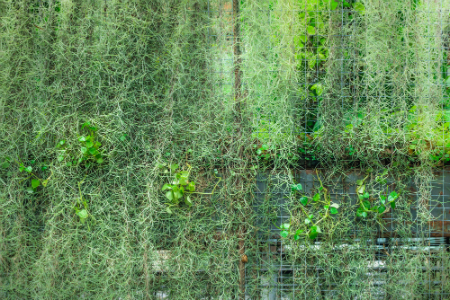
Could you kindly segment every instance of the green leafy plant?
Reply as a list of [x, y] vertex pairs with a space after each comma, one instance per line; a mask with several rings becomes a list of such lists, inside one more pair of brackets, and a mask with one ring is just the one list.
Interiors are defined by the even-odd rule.
[[[71, 166], [79, 164], [86, 162], [86, 166], [89, 167], [91, 162], [94, 162], [98, 164], [103, 164], [105, 160], [105, 155], [101, 148], [102, 144], [98, 140], [97, 132], [98, 128], [95, 126], [93, 126], [89, 121], [82, 124], [81, 130], [85, 132], [85, 134], [78, 136], [79, 150], [81, 154], [72, 155], [67, 143], [66, 140], [59, 141], [56, 147], [59, 151], [57, 157], [58, 162], [63, 162], [67, 158], [66, 166]], [[125, 134], [120, 137], [121, 142], [126, 140], [126, 136]]]
[[[394, 209], [396, 200], [399, 196], [397, 192], [393, 191], [388, 194], [388, 187], [385, 195], [379, 194], [380, 204], [373, 203], [373, 198], [370, 194], [366, 189], [365, 181], [369, 175], [368, 175], [362, 180], [358, 180], [356, 190], [359, 202], [359, 207], [356, 212], [356, 216], [364, 219], [369, 217], [371, 214], [379, 217], [383, 214], [389, 212], [390, 208]], [[384, 184], [386, 183], [387, 170], [385, 169], [381, 175], [382, 176], [377, 176], [377, 181]]]
[[196, 192], [196, 183], [189, 179], [190, 174], [192, 167], [187, 163], [187, 170], [180, 169], [179, 165], [175, 163], [171, 165], [165, 162], [156, 164], [158, 168], [163, 169], [164, 174], [169, 174], [169, 179], [170, 183], [166, 183], [162, 186], [161, 191], [164, 192], [164, 196], [170, 202], [166, 202], [167, 206], [166, 211], [170, 214], [172, 214], [172, 208], [179, 207], [184, 203], [188, 208], [192, 207], [193, 203], [191, 195], [196, 194], [213, 195], [216, 188], [220, 182], [222, 178], [217, 176], [218, 174], [218, 170], [214, 168], [214, 177], [219, 179], [216, 183], [211, 193]]
[[82, 180], [82, 181], [78, 183], [79, 192], [79, 196], [73, 208], [75, 212], [75, 215], [79, 217], [80, 222], [83, 224], [87, 224], [89, 230], [90, 230], [89, 223], [86, 221], [90, 218], [94, 219], [95, 220], [93, 216], [90, 214], [88, 200], [84, 197], [83, 196], [81, 190], [81, 186], [84, 182], [84, 180]]
[[[184, 202], [190, 208], [193, 204], [191, 197], [191, 195], [195, 190], [195, 185], [196, 185], [194, 181], [189, 181], [191, 167], [189, 164], [187, 170], [180, 170], [178, 164], [172, 164], [168, 166], [168, 171], [170, 172], [171, 182], [164, 184], [161, 190], [165, 193], [165, 198], [170, 202], [167, 202], [167, 212], [172, 213], [171, 207], [175, 206], [179, 206], [180, 202]], [[161, 167], [166, 167], [166, 163], [158, 165]]]
[[[26, 189], [28, 193], [33, 193], [37, 191], [37, 189], [41, 186], [45, 188], [47, 185], [53, 174], [52, 170], [50, 176], [46, 179], [38, 177], [33, 171], [34, 169], [32, 165], [36, 164], [35, 160], [31, 160], [30, 163], [26, 165], [22, 162], [18, 162], [19, 166], [19, 172], [23, 173], [24, 171], [28, 176], [24, 179], [20, 181], [22, 182], [31, 178], [30, 186]], [[42, 171], [48, 170], [48, 166], [44, 165], [41, 166]]]
[[262, 144], [262, 145], [258, 147], [255, 144], [254, 147], [257, 148], [256, 152], [258, 160], [259, 159], [263, 159], [267, 160], [271, 158], [271, 153], [270, 155], [269, 146], [266, 144]]
[[[301, 235], [304, 235], [308, 237], [312, 240], [316, 239], [319, 234], [322, 233], [322, 228], [318, 225], [328, 219], [332, 222], [331, 215], [335, 215], [339, 213], [338, 209], [340, 204], [333, 203], [327, 189], [324, 187], [319, 175], [318, 177], [320, 186], [315, 194], [310, 197], [301, 194], [302, 188], [302, 184], [291, 184], [291, 195], [296, 198], [300, 195], [299, 201], [301, 210], [305, 216], [304, 223], [300, 229], [292, 230], [291, 223], [284, 223], [279, 229], [281, 230], [280, 234], [284, 239], [292, 236], [294, 240], [299, 240]], [[319, 216], [318, 221], [315, 215]]]
[[295, 241], [299, 240], [303, 232], [303, 230], [302, 229], [298, 229], [294, 231], [291, 232], [291, 227], [290, 223], [284, 223], [278, 228], [282, 231], [280, 231], [280, 236], [284, 238], [289, 238], [287, 237], [292, 236]]

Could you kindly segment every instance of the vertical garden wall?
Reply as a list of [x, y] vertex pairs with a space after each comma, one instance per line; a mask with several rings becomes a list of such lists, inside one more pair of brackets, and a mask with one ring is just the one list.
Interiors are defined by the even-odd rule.
[[450, 225], [449, 210], [450, 113], [449, 94], [450, 4], [442, 0], [381, 1], [303, 0], [107, 0], [24, 0], [0, 2], [0, 299], [446, 299], [450, 293], [448, 278]]

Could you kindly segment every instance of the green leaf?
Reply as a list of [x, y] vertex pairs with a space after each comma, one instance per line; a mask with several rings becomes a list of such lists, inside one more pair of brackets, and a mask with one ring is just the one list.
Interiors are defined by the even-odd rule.
[[98, 164], [100, 164], [104, 162], [104, 159], [102, 158], [98, 158], [97, 161]]
[[194, 192], [195, 190], [195, 182], [191, 182], [193, 181], [189, 182], [188, 186], [188, 190], [191, 192]]
[[363, 196], [363, 198], [368, 199], [370, 196], [368, 192], [365, 192]]
[[383, 195], [380, 195], [380, 202], [384, 205], [385, 205], [386, 199], [387, 198]]
[[88, 121], [82, 124], [82, 129], [86, 128], [84, 127], [89, 127], [90, 126], [90, 122]]
[[32, 179], [31, 184], [32, 184], [32, 188], [35, 189], [40, 186], [41, 183], [40, 180], [34, 179]]
[[81, 151], [83, 154], [87, 154], [88, 150], [89, 149], [85, 147], [81, 147]]
[[182, 198], [183, 196], [183, 191], [180, 189], [182, 188], [176, 189], [178, 187], [174, 187], [173, 189], [173, 193], [174, 199], [178, 204], [178, 200]]
[[363, 218], [366, 218], [367, 216], [367, 212], [363, 211], [361, 214]]
[[300, 236], [303, 232], [303, 230], [299, 229], [295, 232], [294, 239], [294, 240], [298, 240], [300, 237]]
[[390, 202], [396, 200], [398, 198], [398, 194], [394, 191], [392, 192], [391, 192], [388, 198], [389, 203]]
[[57, 160], [60, 162], [62, 162], [64, 159], [64, 155], [59, 155], [61, 156], [58, 156]]
[[73, 162], [72, 161], [68, 161], [66, 164], [67, 167], [71, 167], [73, 164]]
[[294, 191], [300, 191], [302, 190], [302, 186], [300, 183], [296, 185], [294, 184], [291, 185], [291, 190]]
[[58, 146], [63, 146], [64, 145], [66, 141], [65, 140], [61, 140], [58, 144]]
[[95, 155], [99, 154], [98, 150], [97, 149], [93, 147], [94, 148], [90, 148], [89, 151], [89, 152], [91, 155]]
[[361, 15], [364, 15], [365, 11], [365, 9], [364, 5], [360, 2], [355, 2], [357, 3], [353, 3], [353, 6], [354, 10], [358, 11]]
[[332, 0], [330, 4], [331, 4], [331, 10], [335, 10], [338, 6], [338, 2], [336, 2]]
[[172, 189], [172, 186], [168, 184], [164, 184], [162, 188], [162, 191], [169, 189]]
[[189, 194], [187, 197], [186, 195], [185, 202], [189, 207], [191, 207], [193, 203], [192, 203]]
[[324, 208], [326, 210], [328, 210], [329, 209], [329, 205], [325, 205]]
[[305, 206], [308, 204], [308, 198], [304, 196], [300, 198], [300, 203]]
[[81, 142], [86, 142], [86, 137], [85, 136], [81, 136], [77, 139]]
[[307, 218], [305, 220], [305, 224], [310, 224], [311, 223], [311, 219]]
[[367, 201], [363, 201], [364, 208], [365, 207], [368, 211], [370, 208], [370, 202], [366, 200]]
[[386, 209], [386, 207], [382, 205], [378, 207], [378, 213], [380, 213], [380, 214], [384, 212]]
[[330, 210], [330, 214], [337, 214], [338, 212], [337, 208], [333, 207], [331, 207]]
[[307, 29], [307, 33], [310, 35], [314, 35], [315, 33], [315, 28], [312, 26], [308, 26]]
[[266, 144], [263, 144], [261, 148], [262, 148], [262, 149], [267, 151], [269, 148], [270, 147]]
[[172, 201], [174, 199], [172, 191], [168, 191], [167, 193], [166, 191], [165, 197], [170, 201]]
[[280, 232], [280, 236], [284, 237], [285, 239], [289, 234], [289, 232], [284, 230]]
[[7, 161], [4, 161], [1, 166], [3, 169], [7, 169], [10, 165], [11, 164]]
[[280, 229], [285, 230], [289, 230], [290, 226], [290, 224], [288, 223], [283, 223], [282, 225], [281, 223]]
[[357, 192], [360, 194], [364, 194], [365, 190], [365, 185], [362, 185], [357, 188]]
[[310, 231], [309, 236], [310, 239], [313, 240], [318, 236], [318, 235], [317, 231]]
[[29, 194], [33, 194], [34, 192], [33, 188], [32, 187], [28, 187], [26, 190]]
[[119, 139], [121, 140], [119, 141], [123, 141], [122, 142], [126, 140], [127, 138], [127, 134], [123, 134]]
[[177, 164], [171, 164], [170, 167], [172, 171], [174, 171], [178, 169], [179, 165]]
[[320, 227], [316, 226], [312, 226], [310, 230], [309, 237], [309, 238], [313, 240], [314, 239], [317, 237], [318, 233], [322, 232], [320, 231]]
[[80, 218], [81, 222], [84, 223], [84, 222], [88, 217], [88, 212], [84, 209], [81, 210], [76, 213]]
[[393, 210], [394, 208], [395, 210], [395, 205], [396, 207], [395, 202], [396, 201], [392, 201], [391, 203], [390, 201], [390, 204]]
[[316, 193], [313, 198], [313, 201], [317, 201], [320, 200], [320, 194], [318, 193]]
[[85, 144], [87, 148], [91, 148], [95, 145], [94, 144], [93, 142], [86, 142], [86, 144]]
[[166, 207], [166, 211], [170, 214], [172, 214], [172, 212], [170, 208], [171, 207]]
[[25, 168], [25, 170], [27, 173], [31, 173], [33, 169], [31, 166], [29, 166]]
[[261, 155], [262, 154], [262, 150], [261, 149], [257, 149], [256, 153], [258, 154], [256, 155]]

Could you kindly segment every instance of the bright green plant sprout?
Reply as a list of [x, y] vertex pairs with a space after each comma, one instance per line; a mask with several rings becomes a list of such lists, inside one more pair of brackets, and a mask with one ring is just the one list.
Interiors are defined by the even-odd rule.
[[86, 122], [82, 125], [82, 129], [86, 128], [90, 131], [88, 135], [78, 136], [78, 140], [81, 144], [81, 150], [83, 157], [79, 159], [79, 163], [82, 161], [92, 160], [101, 165], [104, 161], [104, 157], [99, 148], [103, 145], [97, 140], [96, 132], [98, 128], [94, 126], [91, 126], [90, 122]]
[[88, 200], [84, 197], [83, 196], [81, 190], [81, 186], [84, 182], [84, 179], [78, 183], [79, 192], [79, 196], [77, 199], [77, 201], [73, 207], [76, 216], [78, 216], [81, 223], [81, 224], [85, 224], [86, 223], [88, 227], [88, 230], [90, 230], [89, 222], [87, 222], [89, 218], [93, 219], [95, 222], [95, 218], [90, 214]]
[[[257, 157], [259, 159], [263, 159], [268, 160], [272, 157], [271, 156], [269, 149], [270, 149], [268, 145], [266, 144], [262, 144], [256, 151]], [[258, 146], [254, 145], [255, 148]]]
[[[23, 173], [24, 172], [28, 174], [28, 177], [20, 181], [21, 182], [22, 182], [31, 178], [30, 186], [27, 188], [27, 192], [31, 194], [36, 192], [40, 186], [44, 187], [44, 188], [48, 186], [49, 181], [53, 175], [53, 171], [52, 170], [50, 176], [46, 179], [38, 177], [35, 173], [33, 173], [34, 168], [31, 165], [35, 165], [37, 163], [33, 160], [31, 160], [29, 165], [26, 165], [22, 162], [18, 162], [19, 166], [19, 172]], [[48, 166], [44, 165], [40, 168], [44, 171], [48, 169]], [[9, 168], [9, 163], [8, 166]]]

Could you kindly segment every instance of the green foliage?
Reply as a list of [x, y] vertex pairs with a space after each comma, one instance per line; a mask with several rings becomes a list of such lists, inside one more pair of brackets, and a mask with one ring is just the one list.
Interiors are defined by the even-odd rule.
[[89, 219], [95, 220], [95, 219], [89, 212], [89, 206], [88, 201], [83, 195], [81, 191], [81, 186], [84, 182], [84, 180], [82, 180], [82, 181], [78, 183], [79, 193], [79, 197], [78, 197], [76, 202], [73, 207], [74, 212], [75, 210], [75, 215], [78, 216], [79, 220], [82, 224], [87, 224], [89, 231], [90, 229], [89, 222]]
[[[282, 224], [280, 235], [284, 238], [289, 238], [291, 235], [295, 241], [299, 240], [301, 236], [309, 237], [312, 240], [316, 239], [319, 234], [323, 232], [319, 224], [328, 220], [332, 223], [331, 215], [338, 215], [339, 204], [332, 202], [328, 189], [324, 187], [320, 178], [318, 177], [320, 184], [318, 191], [314, 196], [310, 197], [303, 195], [299, 198], [301, 213], [305, 215], [304, 224], [295, 230], [288, 224]], [[291, 196], [296, 197], [303, 189], [301, 184], [291, 184]], [[319, 215], [320, 219], [316, 219], [315, 215]]]
[[163, 163], [158, 165], [158, 167], [169, 173], [169, 178], [170, 182], [163, 185], [161, 189], [165, 194], [165, 198], [168, 200], [166, 209], [168, 213], [172, 213], [171, 208], [180, 206], [180, 202], [186, 204], [190, 208], [193, 204], [191, 196], [195, 191], [195, 187], [196, 183], [193, 181], [189, 181], [190, 172], [192, 168], [188, 163], [188, 170], [180, 170], [178, 164], [169, 164]]
[[256, 151], [257, 159], [262, 159], [269, 160], [271, 157], [270, 149], [271, 150], [267, 144], [263, 144], [259, 147], [258, 147], [255, 145], [254, 144], [254, 148], [257, 148]]
[[[74, 147], [69, 145], [66, 140], [60, 140], [56, 146], [58, 152], [57, 159], [60, 163], [66, 160], [66, 166], [70, 167], [84, 163], [86, 167], [90, 167], [92, 161], [93, 162], [99, 165], [104, 163], [106, 158], [105, 152], [101, 149], [102, 143], [98, 139], [97, 133], [98, 129], [95, 125], [94, 127], [89, 121], [82, 124], [81, 129], [84, 134], [77, 137], [78, 145]], [[126, 141], [126, 135], [122, 135], [120, 139], [122, 141]]]
[[[359, 201], [359, 207], [356, 212], [356, 216], [365, 219], [372, 215], [373, 215], [379, 219], [381, 215], [389, 212], [391, 208], [395, 210], [395, 202], [399, 196], [397, 192], [393, 191], [386, 196], [388, 189], [386, 186], [386, 194], [379, 194], [379, 203], [373, 203], [375, 199], [366, 191], [366, 186], [364, 183], [368, 176], [367, 176], [362, 180], [358, 180], [356, 190]], [[387, 174], [387, 169], [385, 169], [382, 174], [376, 177], [376, 181], [382, 184], [386, 184], [386, 180], [384, 178]]]
[[[19, 164], [18, 169], [20, 173], [25, 173], [27, 177], [26, 178], [21, 180], [20, 182], [27, 181], [25, 180], [31, 179], [30, 181], [30, 185], [26, 189], [28, 193], [32, 194], [36, 192], [41, 185], [44, 189], [48, 184], [53, 174], [53, 173], [52, 169], [50, 176], [46, 179], [38, 177], [34, 172], [33, 172], [35, 168], [34, 169], [32, 165], [36, 165], [36, 160], [31, 160], [26, 166], [22, 161], [21, 163], [19, 158], [18, 166]], [[42, 172], [48, 170], [48, 166], [45, 164], [41, 164], [41, 168]], [[36, 171], [39, 171], [39, 168], [36, 168]], [[9, 163], [10, 159], [8, 161], [8, 166], [9, 168]]]

